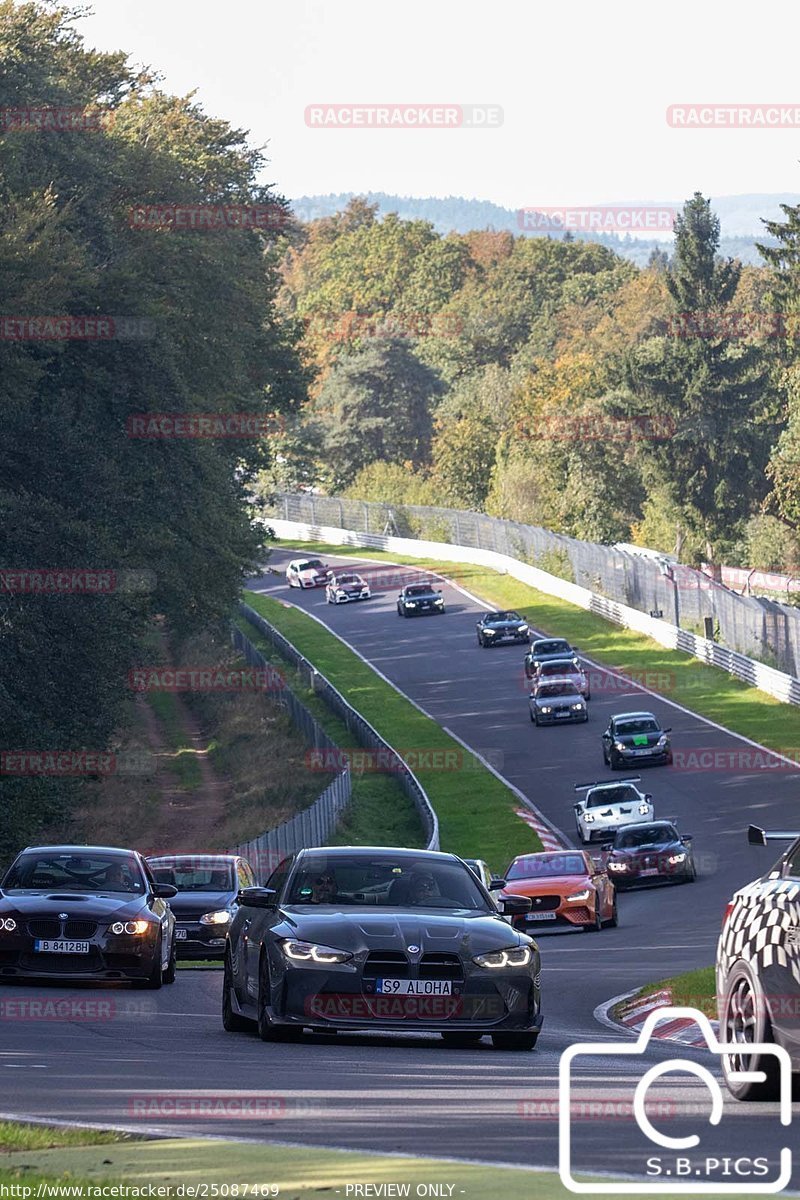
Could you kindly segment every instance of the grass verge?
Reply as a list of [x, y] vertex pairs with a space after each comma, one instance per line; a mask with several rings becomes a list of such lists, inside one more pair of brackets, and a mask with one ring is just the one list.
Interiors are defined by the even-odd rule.
[[[767, 747], [800, 761], [800, 711], [679, 651], [670, 650], [642, 634], [621, 627], [487, 567], [395, 554], [363, 547], [363, 556], [393, 563], [410, 564], [442, 574], [495, 607], [518, 609], [533, 626], [550, 636], [563, 636], [579, 646], [583, 655], [645, 683], [653, 691]], [[332, 554], [359, 556], [360, 548], [309, 542], [282, 541], [276, 545]], [[714, 733], [710, 729], [708, 748], [713, 746]]]
[[644, 986], [637, 995], [637, 1000], [658, 991], [668, 991], [671, 997], [670, 1004], [674, 1006], [684, 1006], [696, 1009], [715, 1020], [717, 1016], [715, 978], [715, 970], [713, 966], [696, 969]]
[[441, 847], [467, 857], [483, 857], [495, 871], [504, 870], [515, 855], [542, 849], [538, 836], [514, 813], [520, 803], [511, 791], [445, 732], [436, 722], [419, 711], [337, 638], [300, 610], [271, 597], [249, 593], [246, 601], [276, 627], [307, 657], [395, 749], [439, 752], [448, 769], [414, 768], [439, 817]]
[[[95, 1188], [112, 1181], [132, 1187], [164, 1187], [164, 1198], [191, 1195], [190, 1188], [199, 1188], [194, 1195], [233, 1195], [223, 1188], [250, 1186], [249, 1194], [260, 1197], [283, 1196], [301, 1200], [327, 1200], [329, 1196], [397, 1194], [399, 1184], [407, 1194], [438, 1194], [462, 1197], [466, 1200], [493, 1200], [500, 1195], [511, 1200], [565, 1200], [573, 1194], [565, 1189], [555, 1173], [440, 1160], [372, 1155], [297, 1146], [288, 1151], [286, 1146], [191, 1139], [125, 1141], [113, 1146], [89, 1145], [11, 1153], [0, 1158], [0, 1184], [23, 1184], [31, 1190], [5, 1193], [27, 1199], [35, 1196], [39, 1182], [71, 1187], [62, 1195], [89, 1200], [93, 1193], [76, 1188]], [[664, 1200], [678, 1200], [679, 1192]], [[433, 1193], [432, 1183], [442, 1190]]]

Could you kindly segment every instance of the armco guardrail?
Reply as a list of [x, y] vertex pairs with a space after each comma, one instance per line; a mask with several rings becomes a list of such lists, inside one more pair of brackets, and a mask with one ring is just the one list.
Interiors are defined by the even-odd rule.
[[238, 612], [271, 643], [307, 680], [309, 685], [344, 723], [361, 746], [378, 751], [381, 768], [394, 777], [416, 806], [427, 841], [426, 849], [439, 850], [439, 835], [438, 818], [428, 797], [415, 775], [402, 758], [320, 672], [275, 627], [248, 605], [239, 603]]
[[613, 622], [645, 634], [668, 648], [681, 650], [707, 664], [718, 668], [784, 702], [800, 705], [800, 680], [794, 677], [657, 618], [612, 600], [504, 554], [484, 549], [396, 536], [369, 534], [337, 527], [316, 525], [270, 517], [269, 524], [278, 537], [327, 542], [349, 546], [370, 547], [445, 561], [460, 561], [487, 566], [511, 576], [547, 594], [554, 595]]
[[[259, 882], [265, 882], [279, 862], [290, 853], [305, 847], [324, 845], [335, 828], [342, 813], [351, 801], [352, 790], [350, 770], [347, 765], [334, 779], [313, 804], [285, 823], [231, 849], [231, 853], [241, 854], [253, 865]], [[308, 741], [317, 750], [333, 751], [338, 758], [342, 753], [320, 724], [289, 688], [282, 688], [279, 694], [281, 703], [286, 707], [294, 724], [300, 728]], [[232, 632], [233, 646], [254, 666], [267, 669], [270, 664], [249, 641], [238, 627], [234, 626]]]

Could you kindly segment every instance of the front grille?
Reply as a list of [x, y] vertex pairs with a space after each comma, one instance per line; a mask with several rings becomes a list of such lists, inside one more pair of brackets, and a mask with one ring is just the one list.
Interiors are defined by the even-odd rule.
[[368, 954], [364, 968], [364, 976], [375, 977], [409, 978], [409, 963], [405, 953], [392, 951], [375, 951]]
[[95, 934], [97, 929], [97, 923], [92, 921], [72, 919], [65, 922], [63, 936], [68, 939], [75, 939], [84, 940], [92, 938]]
[[35, 938], [42, 939], [56, 939], [60, 937], [61, 931], [61, 924], [59, 920], [55, 919], [43, 919], [30, 920], [27, 927], [29, 935]]
[[571, 910], [570, 915], [575, 924], [588, 924], [593, 923], [594, 919], [588, 908], [580, 907]]
[[58, 954], [22, 954], [19, 958], [19, 969], [28, 969], [38, 973], [68, 974], [89, 973], [97, 971], [101, 965], [101, 960], [95, 950], [86, 955]]
[[561, 901], [561, 897], [557, 895], [543, 895], [532, 897], [532, 911], [552, 911], [557, 909]]
[[419, 972], [419, 979], [436, 980], [463, 980], [463, 974], [462, 962], [458, 955], [446, 953], [429, 953], [423, 955], [420, 961]]

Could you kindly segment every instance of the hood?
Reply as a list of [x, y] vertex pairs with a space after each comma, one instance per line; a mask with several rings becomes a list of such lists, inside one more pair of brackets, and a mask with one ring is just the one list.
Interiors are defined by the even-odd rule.
[[509, 895], [533, 896], [561, 892], [573, 891], [580, 887], [584, 887], [590, 884], [589, 876], [584, 875], [563, 875], [508, 881], [502, 890], [502, 894]]
[[217, 892], [206, 892], [186, 891], [178, 894], [169, 900], [170, 909], [177, 915], [187, 912], [200, 912], [204, 913], [231, 907], [237, 893], [233, 891]]
[[359, 592], [369, 585], [365, 581], [360, 583], [349, 582], [343, 583], [337, 582], [335, 586], [337, 590], [348, 592], [358, 591]]
[[484, 623], [484, 629], [518, 629], [523, 625], [528, 623], [523, 620], [508, 620], [494, 621]]
[[52, 892], [17, 892], [13, 891], [0, 893], [0, 911], [13, 911], [28, 916], [56, 916], [61, 912], [66, 912], [70, 918], [101, 919], [105, 917], [114, 917], [123, 913], [136, 914], [145, 904], [147, 898], [141, 894], [135, 895], [117, 893], [93, 894], [76, 894]]
[[441, 598], [438, 592], [432, 589], [423, 593], [416, 593], [412, 595], [405, 595], [404, 598], [407, 601], [421, 601]]
[[530, 657], [532, 662], [547, 662], [567, 657], [563, 651], [552, 653], [531, 653]]
[[573, 693], [549, 697], [545, 696], [533, 696], [532, 698], [537, 706], [562, 706], [580, 702], [584, 703], [583, 697], [576, 689]]
[[688, 849], [681, 843], [671, 841], [667, 843], [657, 843], [649, 844], [630, 849], [616, 849], [611, 852], [611, 857], [628, 859], [651, 855], [671, 854], [677, 851], [684, 852]]
[[301, 578], [322, 579], [328, 579], [330, 572], [327, 570], [320, 568], [307, 568], [297, 572]]
[[445, 952], [468, 956], [527, 942], [526, 938], [515, 931], [499, 916], [461, 910], [438, 912], [421, 908], [416, 912], [376, 912], [375, 908], [334, 907], [321, 911], [315, 906], [293, 905], [282, 908], [286, 935], [324, 944], [355, 953], [379, 950], [405, 951], [409, 945], [419, 945], [422, 953]]

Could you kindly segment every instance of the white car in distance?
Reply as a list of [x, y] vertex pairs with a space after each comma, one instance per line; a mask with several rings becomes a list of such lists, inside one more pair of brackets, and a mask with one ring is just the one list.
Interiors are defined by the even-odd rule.
[[651, 794], [641, 792], [635, 785], [640, 781], [640, 777], [633, 777], [620, 780], [602, 781], [575, 787], [576, 792], [586, 792], [585, 796], [574, 805], [577, 833], [583, 843], [612, 839], [618, 829], [629, 824], [639, 823], [654, 819], [654, 808]]
[[332, 571], [318, 558], [291, 560], [286, 569], [286, 579], [289, 587], [312, 588], [326, 586]]

